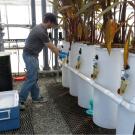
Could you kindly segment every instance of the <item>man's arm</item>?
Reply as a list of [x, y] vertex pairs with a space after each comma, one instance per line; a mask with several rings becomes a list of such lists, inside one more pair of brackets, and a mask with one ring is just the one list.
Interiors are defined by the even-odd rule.
[[52, 42], [48, 42], [50, 43], [47, 43], [47, 47], [58, 56], [59, 56], [59, 57], [61, 60], [65, 58], [67, 55], [68, 57], [68, 53], [60, 51]]
[[51, 42], [49, 42], [48, 44], [47, 42], [47, 47], [58, 56], [60, 50]]

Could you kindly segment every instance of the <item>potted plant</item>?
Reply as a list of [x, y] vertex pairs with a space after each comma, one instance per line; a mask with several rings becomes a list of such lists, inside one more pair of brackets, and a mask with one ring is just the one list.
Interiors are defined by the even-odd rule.
[[[123, 57], [122, 58], [120, 51], [122, 47], [123, 49], [126, 41], [126, 35], [128, 32], [128, 22], [133, 16], [132, 12], [131, 14], [130, 12], [128, 16], [126, 12], [127, 10], [127, 6], [133, 6], [133, 3], [129, 2], [125, 0], [123, 1], [119, 1], [115, 2], [110, 0], [106, 1], [102, 0], [104, 1], [97, 1], [100, 3], [102, 12], [98, 15], [98, 17], [102, 17], [103, 24], [101, 30], [100, 38], [99, 39], [102, 44], [101, 43], [101, 48], [96, 48], [96, 53], [98, 57], [98, 59], [96, 59], [96, 67], [94, 64], [94, 74], [96, 70], [97, 71], [98, 71], [95, 78], [94, 78], [97, 83], [100, 84], [106, 88], [107, 88], [117, 95], [117, 89], [120, 85], [121, 75], [121, 69]], [[116, 128], [116, 124], [117, 106], [114, 102], [98, 90], [94, 90], [94, 98], [95, 96], [94, 105], [94, 113], [95, 111], [93, 118], [94, 122], [98, 125], [105, 128]], [[123, 55], [126, 56], [126, 53]], [[96, 99], [100, 99], [101, 100], [96, 100]]]

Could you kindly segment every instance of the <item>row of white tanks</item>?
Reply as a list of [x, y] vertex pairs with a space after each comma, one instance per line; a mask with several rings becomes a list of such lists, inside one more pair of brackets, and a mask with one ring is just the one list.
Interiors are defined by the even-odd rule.
[[[89, 83], [75, 74], [75, 73], [71, 71], [63, 64], [62, 69], [62, 84], [64, 87], [68, 87], [72, 96], [77, 96], [78, 98], [78, 105], [84, 108], [90, 108], [90, 101], [93, 100], [93, 120], [95, 124], [101, 127], [111, 129], [116, 129], [116, 133], [119, 134], [133, 134], [133, 132], [135, 121], [135, 113], [133, 112], [128, 111], [127, 109], [113, 101], [110, 97], [101, 92], [100, 90], [93, 88], [93, 86]], [[63, 46], [62, 50], [66, 52], [69, 52], [69, 61], [67, 65], [68, 66], [76, 70], [76, 72], [80, 73], [84, 75], [89, 78], [91, 78], [91, 75], [93, 71], [93, 63], [95, 56], [99, 56], [97, 61], [99, 69], [99, 72], [96, 79], [94, 81], [98, 84], [107, 89], [117, 96], [119, 97], [120, 96], [117, 91], [121, 84], [121, 71], [123, 68], [123, 53], [121, 52], [122, 48], [113, 48], [111, 54], [109, 55], [106, 48], [102, 48], [96, 45], [88, 45], [81, 43], [72, 43], [71, 48], [69, 51], [70, 46], [68, 42], [63, 41]], [[135, 93], [134, 88], [135, 90], [135, 83], [133, 82], [135, 78], [135, 55], [133, 54], [129, 54], [129, 61], [130, 69], [128, 72], [129, 76], [128, 85], [126, 92], [121, 96], [128, 102], [134, 104]], [[75, 68], [77, 61], [78, 56], [80, 56], [80, 67], [77, 71]], [[81, 53], [79, 53], [80, 51], [81, 49]]]

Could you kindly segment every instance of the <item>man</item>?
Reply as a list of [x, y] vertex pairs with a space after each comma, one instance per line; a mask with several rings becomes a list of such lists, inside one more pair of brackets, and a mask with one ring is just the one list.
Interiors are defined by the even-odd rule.
[[46, 13], [45, 15], [42, 23], [34, 27], [31, 31], [27, 39], [26, 38], [25, 46], [23, 50], [23, 58], [26, 66], [27, 72], [27, 78], [23, 85], [22, 84], [21, 90], [19, 94], [20, 102], [20, 107], [21, 109], [25, 109], [25, 102], [27, 99], [29, 93], [31, 93], [32, 101], [35, 102], [44, 102], [44, 100], [42, 96], [40, 96], [39, 88], [38, 83], [38, 73], [39, 65], [38, 56], [41, 51], [44, 47], [45, 46], [47, 47], [58, 56], [62, 57], [64, 56], [55, 45], [54, 46], [52, 42], [50, 42], [47, 34], [47, 29], [50, 28], [55, 27], [53, 26], [57, 25], [57, 20], [55, 15], [51, 13]]

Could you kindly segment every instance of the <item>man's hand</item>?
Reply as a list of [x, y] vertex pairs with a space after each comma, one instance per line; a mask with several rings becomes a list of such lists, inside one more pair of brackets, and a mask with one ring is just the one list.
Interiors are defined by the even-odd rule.
[[56, 54], [57, 57], [59, 54], [59, 50], [60, 52], [59, 48], [58, 48], [51, 42], [50, 41], [47, 45], [47, 46], [50, 50]]
[[61, 60], [66, 58], [69, 54], [66, 52], [59, 51], [59, 55], [58, 55]]

